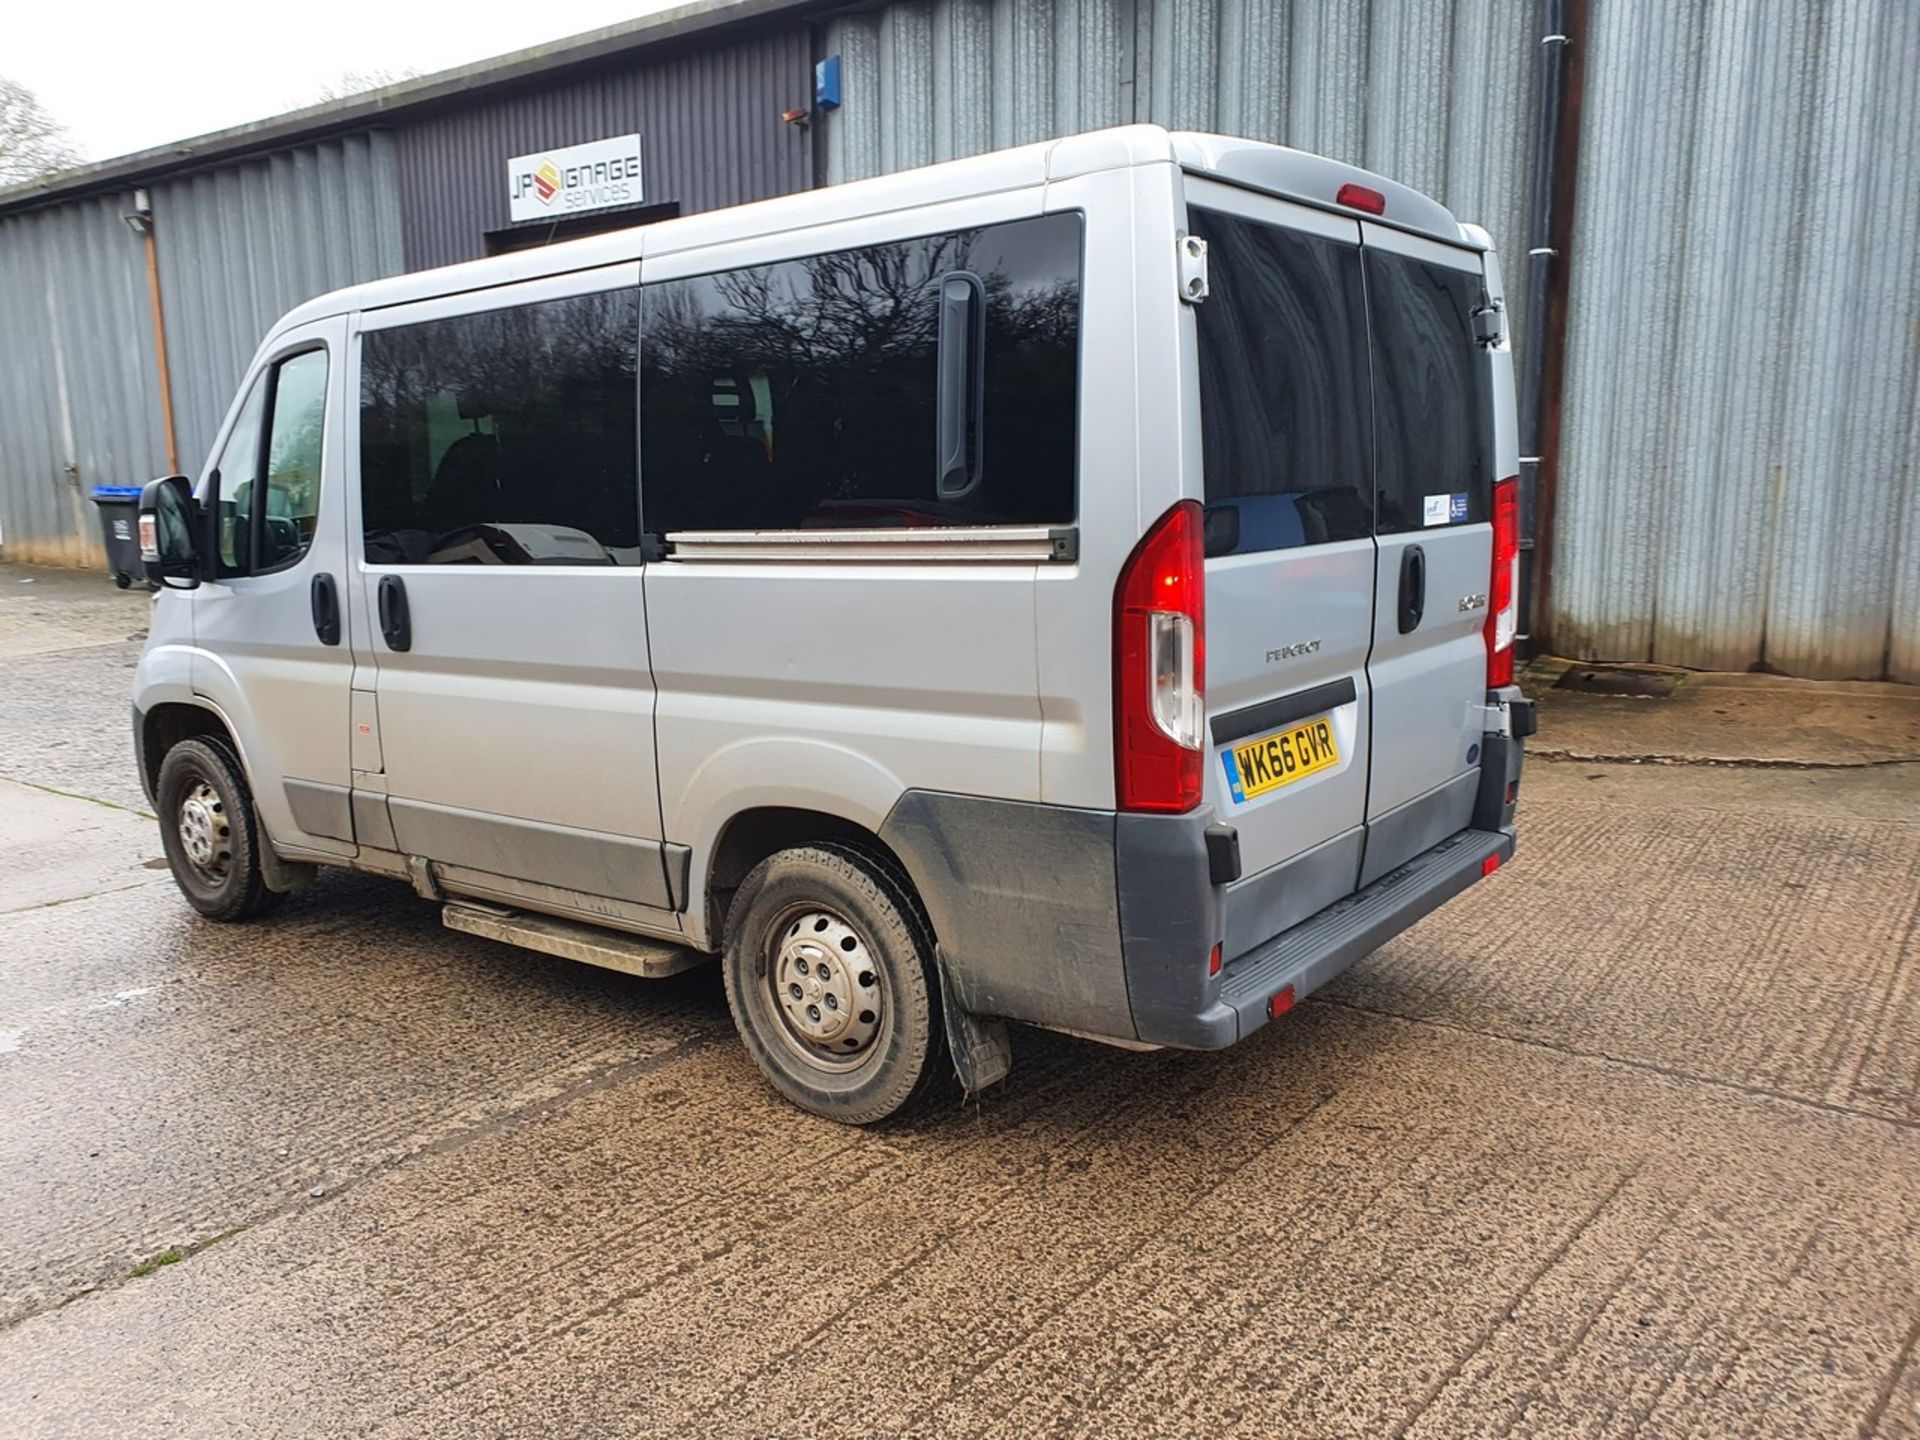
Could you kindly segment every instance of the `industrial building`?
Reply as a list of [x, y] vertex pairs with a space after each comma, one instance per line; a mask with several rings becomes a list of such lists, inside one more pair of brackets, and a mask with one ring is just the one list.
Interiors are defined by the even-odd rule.
[[1920, 682], [1920, 187], [1911, 183], [1920, 137], [1920, 6], [1894, 0], [900, 0], [852, 6], [809, 0], [705, 0], [662, 15], [0, 191], [0, 555], [25, 562], [99, 563], [89, 488], [199, 468], [258, 336], [292, 304], [349, 283], [1133, 120], [1249, 136], [1348, 159], [1427, 191], [1492, 231], [1504, 257], [1520, 350], [1533, 644], [1581, 658]]

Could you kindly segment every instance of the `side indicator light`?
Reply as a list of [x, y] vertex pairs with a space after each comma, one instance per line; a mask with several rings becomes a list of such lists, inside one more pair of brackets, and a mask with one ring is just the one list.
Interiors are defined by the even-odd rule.
[[1495, 872], [1501, 865], [1501, 856], [1497, 853], [1486, 856], [1482, 863], [1482, 876], [1488, 876]]
[[1288, 985], [1270, 997], [1267, 1008], [1270, 1019], [1277, 1019], [1289, 1012], [1295, 1004], [1295, 991], [1293, 985]]
[[1350, 182], [1342, 185], [1336, 194], [1336, 203], [1374, 215], [1383, 215], [1386, 207], [1385, 197], [1381, 192]]

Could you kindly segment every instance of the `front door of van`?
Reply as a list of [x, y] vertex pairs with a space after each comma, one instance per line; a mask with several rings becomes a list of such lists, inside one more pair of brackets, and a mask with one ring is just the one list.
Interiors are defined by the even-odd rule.
[[1368, 836], [1361, 884], [1369, 883], [1468, 824], [1473, 809], [1486, 686], [1486, 623], [1492, 541], [1489, 507], [1494, 470], [1490, 354], [1475, 343], [1472, 316], [1485, 297], [1481, 254], [1368, 223], [1363, 228], [1373, 383], [1376, 519], [1379, 553], [1369, 674], [1373, 697], [1373, 750], [1367, 808]]
[[349, 641], [348, 543], [342, 446], [337, 442], [345, 399], [345, 320], [334, 318], [291, 331], [257, 364], [221, 437], [200, 494], [218, 487], [216, 572], [193, 596], [196, 643], [192, 687], [226, 717], [238, 742], [261, 819], [277, 844], [323, 854], [352, 855], [355, 847], [350, 814], [349, 698], [354, 656]]
[[666, 925], [679, 899], [661, 839], [639, 515], [636, 432], [638, 265], [630, 265], [376, 312], [361, 319], [353, 472], [360, 587], [374, 669], [369, 725], [377, 725], [379, 778], [396, 850], [438, 862], [460, 886], [595, 910], [583, 897], [657, 909]]

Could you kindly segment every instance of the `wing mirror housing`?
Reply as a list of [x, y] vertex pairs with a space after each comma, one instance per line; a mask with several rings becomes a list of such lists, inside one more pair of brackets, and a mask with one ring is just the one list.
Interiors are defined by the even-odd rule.
[[204, 532], [199, 507], [193, 496], [189, 479], [181, 474], [155, 479], [143, 487], [137, 511], [138, 536], [142, 563], [146, 577], [153, 585], [179, 589], [197, 588], [204, 577], [198, 537]]

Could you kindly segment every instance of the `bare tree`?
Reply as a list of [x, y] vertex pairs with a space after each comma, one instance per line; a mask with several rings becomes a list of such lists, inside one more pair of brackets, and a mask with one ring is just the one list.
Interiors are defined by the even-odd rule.
[[366, 69], [349, 69], [330, 81], [322, 83], [308, 103], [322, 103], [345, 99], [420, 77], [421, 72], [412, 66], [396, 70], [380, 67]]
[[0, 186], [17, 185], [80, 163], [81, 156], [69, 140], [66, 129], [49, 114], [33, 92], [17, 82], [0, 76]]

